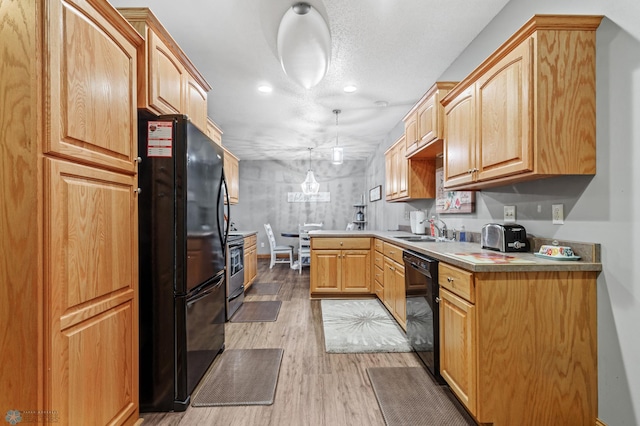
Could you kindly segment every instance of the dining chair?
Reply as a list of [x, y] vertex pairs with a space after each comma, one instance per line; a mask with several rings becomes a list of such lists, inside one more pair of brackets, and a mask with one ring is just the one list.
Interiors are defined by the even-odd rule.
[[322, 229], [323, 223], [306, 223], [303, 225], [299, 225], [299, 236], [298, 259], [298, 264], [299, 274], [301, 274], [303, 266], [309, 266], [311, 261], [310, 252], [310, 242], [309, 231], [314, 230]]
[[[269, 242], [270, 246], [271, 259], [270, 262], [270, 270], [277, 263], [289, 263], [290, 267], [294, 266], [293, 265], [293, 256], [294, 246], [290, 245], [277, 245], [273, 231], [270, 224], [266, 223], [264, 226]], [[278, 254], [286, 254], [288, 258], [284, 259], [282, 258], [278, 259]]]

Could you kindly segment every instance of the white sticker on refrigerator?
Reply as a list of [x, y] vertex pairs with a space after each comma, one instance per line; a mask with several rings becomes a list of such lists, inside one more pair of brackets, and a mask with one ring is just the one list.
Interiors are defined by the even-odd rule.
[[149, 121], [148, 124], [147, 147], [147, 157], [172, 157], [172, 146], [173, 140], [172, 138], [173, 122], [161, 121]]

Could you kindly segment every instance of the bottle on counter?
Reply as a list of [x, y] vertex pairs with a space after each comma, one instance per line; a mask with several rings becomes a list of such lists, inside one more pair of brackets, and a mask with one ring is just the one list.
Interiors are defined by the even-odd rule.
[[461, 242], [465, 242], [466, 240], [466, 236], [465, 227], [466, 226], [462, 225], [460, 230], [459, 233], [459, 239], [457, 239]]

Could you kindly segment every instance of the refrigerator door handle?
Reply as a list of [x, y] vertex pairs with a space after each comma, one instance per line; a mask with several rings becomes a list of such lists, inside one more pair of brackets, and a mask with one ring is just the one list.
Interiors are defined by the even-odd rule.
[[[223, 171], [218, 194], [218, 202], [222, 201], [220, 199], [223, 192], [222, 189], [223, 187], [226, 200], [226, 204], [228, 208], [227, 222], [224, 231], [224, 237], [222, 237], [223, 233], [222, 227], [220, 223], [220, 219], [218, 216], [218, 231], [221, 238], [221, 242], [223, 249], [226, 247], [228, 239], [229, 234], [230, 220], [230, 201], [228, 193], [228, 188], [223, 167]], [[224, 214], [223, 216], [223, 223], [224, 221]]]

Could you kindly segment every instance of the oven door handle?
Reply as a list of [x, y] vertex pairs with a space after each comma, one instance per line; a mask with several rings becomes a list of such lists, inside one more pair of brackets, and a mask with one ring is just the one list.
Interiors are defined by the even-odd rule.
[[230, 302], [244, 295], [244, 286], [242, 287], [243, 291], [240, 292], [236, 295], [229, 298], [228, 301]]

